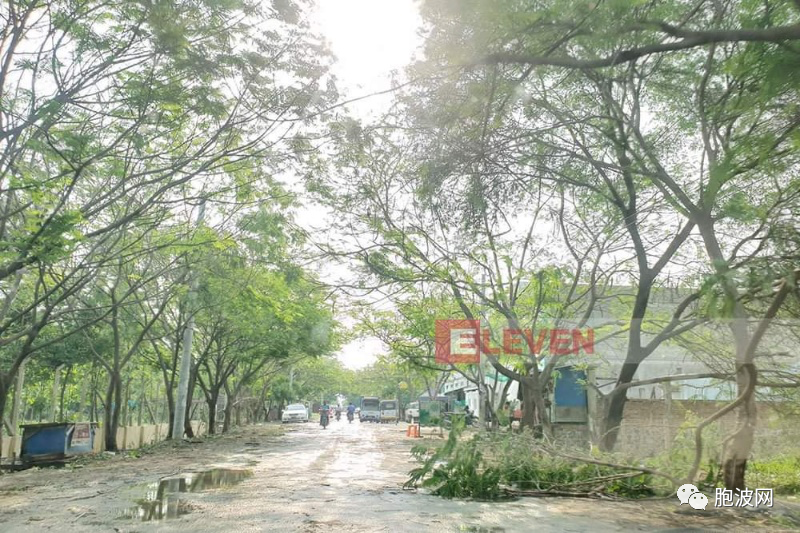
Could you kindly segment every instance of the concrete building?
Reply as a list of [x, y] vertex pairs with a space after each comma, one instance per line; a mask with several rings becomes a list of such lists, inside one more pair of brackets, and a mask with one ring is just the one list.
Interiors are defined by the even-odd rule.
[[[587, 395], [587, 381], [594, 384], [603, 396], [613, 390], [626, 358], [628, 341], [626, 333], [609, 339], [607, 331], [626, 331], [619, 323], [619, 317], [630, 311], [622, 306], [614, 312], [611, 298], [603, 305], [597, 305], [586, 326], [594, 329], [595, 341], [592, 352], [559, 357], [553, 390], [550, 397], [551, 420], [557, 423], [586, 423], [592, 395]], [[639, 366], [633, 381], [648, 380], [678, 375], [729, 372], [733, 370], [733, 345], [727, 325], [721, 322], [697, 327], [691, 334], [695, 348], [688, 342], [664, 341]], [[675, 400], [730, 401], [736, 397], [735, 382], [709, 378], [696, 378], [688, 380], [648, 384], [629, 388], [626, 393], [630, 400]], [[773, 324], [762, 342], [758, 360], [759, 372], [782, 369], [800, 372], [800, 347], [797, 342], [799, 328], [789, 324]], [[644, 329], [643, 342], [648, 343], [670, 318], [676, 307], [688, 294], [686, 290], [662, 289], [654, 291], [649, 308], [648, 323]], [[477, 384], [454, 371], [442, 387], [442, 392], [478, 414], [481, 409]], [[497, 375], [491, 365], [484, 363], [483, 378], [487, 388], [500, 395], [507, 381], [504, 375]], [[518, 383], [514, 382], [509, 387], [506, 400], [513, 403], [518, 397]], [[762, 399], [775, 397], [774, 391], [758, 390]], [[631, 288], [620, 288], [613, 291], [621, 296], [632, 293]], [[559, 328], [570, 328], [567, 320], [559, 324]], [[548, 355], [539, 363], [542, 369], [547, 362]], [[473, 368], [471, 376], [477, 375]]]

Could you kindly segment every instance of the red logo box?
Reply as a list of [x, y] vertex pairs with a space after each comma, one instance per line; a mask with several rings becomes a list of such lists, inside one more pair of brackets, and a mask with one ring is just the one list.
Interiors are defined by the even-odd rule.
[[480, 364], [480, 320], [436, 320], [435, 329], [435, 362], [443, 364]]

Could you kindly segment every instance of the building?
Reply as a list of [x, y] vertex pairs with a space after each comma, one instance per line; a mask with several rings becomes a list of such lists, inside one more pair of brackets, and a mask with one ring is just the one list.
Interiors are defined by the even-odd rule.
[[[628, 338], [618, 316], [624, 315], [624, 304], [612, 314], [612, 304], [596, 305], [596, 309], [585, 326], [594, 329], [595, 341], [591, 352], [560, 357], [550, 398], [551, 420], [556, 423], [587, 423], [592, 394], [587, 394], [587, 384], [591, 382], [603, 396], [613, 391], [626, 359]], [[654, 380], [678, 375], [724, 373], [733, 371], [733, 346], [730, 332], [724, 322], [697, 326], [681, 344], [673, 340], [663, 342], [638, 367], [634, 381]], [[683, 400], [732, 401], [737, 395], [735, 382], [707, 377], [676, 381], [650, 383], [629, 388], [625, 393], [630, 400]], [[762, 342], [758, 360], [759, 371], [784, 369], [795, 372], [800, 371], [797, 328], [789, 324], [777, 324], [771, 326]], [[643, 342], [648, 343], [670, 318], [676, 307], [688, 294], [685, 289], [655, 289], [649, 306], [648, 323], [643, 329]], [[453, 371], [442, 387], [442, 392], [478, 414], [481, 409], [477, 383], [479, 373], [474, 368], [467, 370], [472, 379]], [[483, 380], [490, 394], [501, 395], [508, 380], [505, 376], [496, 374], [490, 364], [483, 365]], [[519, 396], [519, 383], [513, 382], [509, 387], [504, 401], [515, 402]], [[774, 391], [758, 389], [762, 399], [781, 399]], [[620, 296], [632, 294], [632, 288], [620, 288], [613, 291]], [[608, 331], [622, 331], [621, 335], [608, 338]], [[546, 355], [540, 362], [540, 369], [549, 361]], [[561, 321], [559, 328], [570, 327], [568, 321]]]

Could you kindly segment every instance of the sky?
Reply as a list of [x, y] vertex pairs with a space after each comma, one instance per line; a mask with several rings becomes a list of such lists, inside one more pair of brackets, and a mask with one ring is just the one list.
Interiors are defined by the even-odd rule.
[[[401, 71], [412, 59], [421, 42], [418, 32], [421, 22], [415, 0], [317, 0], [317, 9], [312, 15], [313, 23], [325, 37], [337, 60], [333, 70], [337, 78], [337, 88], [348, 99], [381, 91], [391, 88], [391, 78], [393, 71]], [[377, 356], [385, 351], [385, 346], [376, 338], [365, 338], [346, 344], [337, 355], [346, 367], [354, 369], [362, 368], [374, 362]], [[391, 103], [391, 96], [376, 96], [349, 106], [349, 110], [364, 119], [374, 116]], [[309, 227], [319, 224], [318, 215], [320, 211], [312, 206], [299, 214], [298, 221], [301, 225]], [[343, 317], [336, 317], [349, 327], [354, 323]]]
[[[337, 60], [334, 70], [339, 82], [336, 86], [348, 92], [350, 97], [362, 95], [391, 88], [390, 77], [393, 71], [400, 71], [410, 62], [416, 49], [422, 43], [418, 33], [421, 20], [415, 0], [317, 0], [317, 8], [312, 17], [316, 25], [328, 41], [329, 45]], [[389, 103], [388, 99], [374, 98], [368, 103], [374, 106]]]

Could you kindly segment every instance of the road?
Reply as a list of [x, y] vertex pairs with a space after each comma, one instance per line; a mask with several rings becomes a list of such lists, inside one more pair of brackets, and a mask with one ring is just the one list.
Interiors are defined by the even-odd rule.
[[210, 439], [203, 443], [170, 448], [139, 458], [119, 456], [77, 468], [32, 470], [0, 477], [0, 531], [140, 531], [243, 532], [258, 531], [431, 532], [599, 531], [664, 530], [689, 526], [726, 527], [724, 518], [675, 513], [676, 502], [615, 502], [556, 498], [493, 502], [451, 501], [401, 488], [409, 470], [416, 465], [408, 453], [414, 440], [405, 437], [405, 425], [349, 424], [343, 419], [324, 430], [314, 423], [289, 426], [281, 436], [274, 425], [247, 427], [230, 436]]

